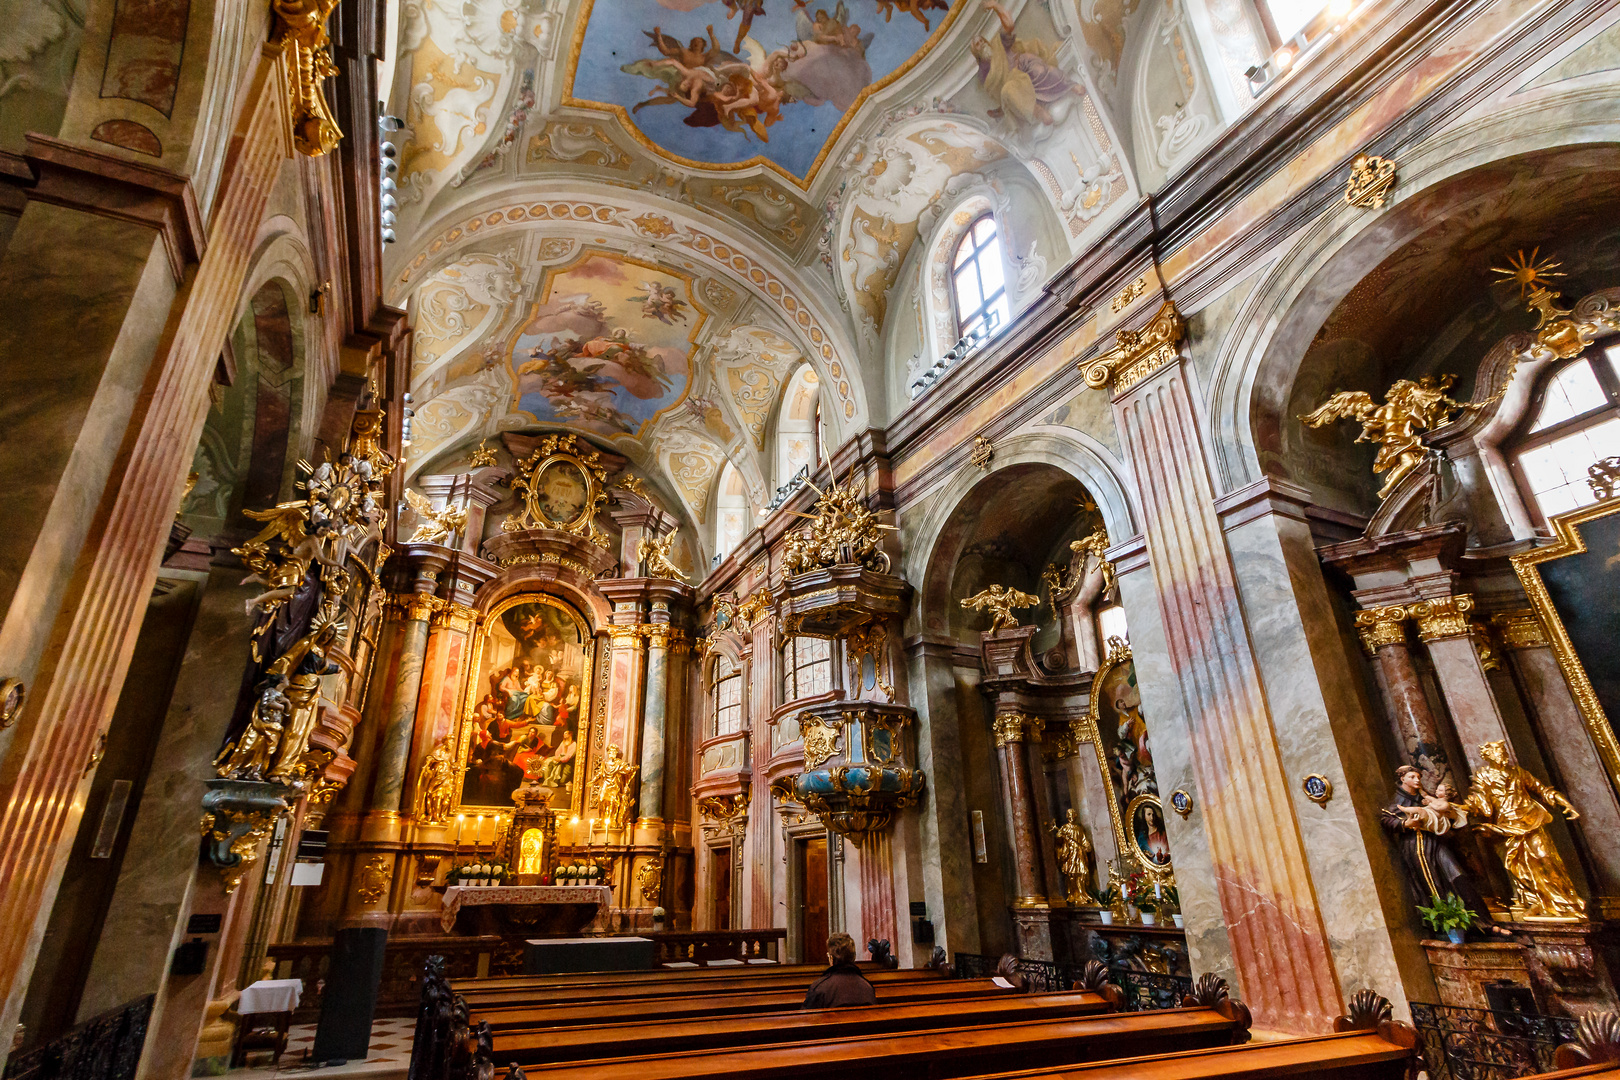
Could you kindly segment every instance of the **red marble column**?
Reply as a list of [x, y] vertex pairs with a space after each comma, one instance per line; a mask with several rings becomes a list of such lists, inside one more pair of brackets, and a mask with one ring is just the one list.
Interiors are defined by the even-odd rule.
[[[1457, 785], [1426, 690], [1416, 667], [1406, 629], [1406, 609], [1396, 605], [1357, 612], [1355, 618], [1364, 646], [1377, 662], [1387, 712], [1402, 759], [1422, 769], [1424, 789], [1433, 792], [1441, 782]], [[1425, 753], [1413, 754], [1416, 745], [1428, 748]]]
[[1179, 349], [1180, 320], [1168, 303], [1143, 332], [1088, 366], [1087, 379], [1094, 387], [1114, 383], [1114, 413], [1141, 502], [1147, 546], [1171, 664], [1188, 709], [1192, 758], [1222, 907], [1227, 922], [1242, 995], [1261, 1026], [1301, 1032], [1329, 1030], [1341, 1006], [1340, 992], [1281, 757], [1238, 591], [1234, 566], [1216, 513], [1196, 389]]
[[861, 901], [861, 933], [856, 940], [860, 950], [869, 939], [889, 940], [898, 952], [896, 930], [892, 832], [886, 831], [868, 834], [861, 840], [858, 851], [858, 879]]
[[1016, 903], [1018, 907], [1033, 907], [1047, 902], [1032, 783], [1025, 750], [1027, 741], [1039, 740], [1039, 721], [1017, 713], [1005, 713], [995, 718], [994, 733], [1009, 810], [1010, 841], [1015, 855]]

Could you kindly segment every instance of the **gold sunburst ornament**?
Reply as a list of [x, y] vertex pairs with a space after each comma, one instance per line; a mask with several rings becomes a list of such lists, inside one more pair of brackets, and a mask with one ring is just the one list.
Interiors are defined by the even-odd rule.
[[1538, 317], [1535, 329], [1537, 343], [1560, 359], [1569, 359], [1579, 354], [1595, 335], [1589, 330], [1583, 334], [1583, 326], [1572, 317], [1572, 312], [1559, 306], [1560, 294], [1552, 288], [1552, 280], [1567, 276], [1558, 269], [1561, 264], [1550, 259], [1540, 259], [1538, 245], [1528, 256], [1521, 250], [1509, 259], [1506, 267], [1493, 267], [1492, 272], [1519, 285], [1521, 298]]

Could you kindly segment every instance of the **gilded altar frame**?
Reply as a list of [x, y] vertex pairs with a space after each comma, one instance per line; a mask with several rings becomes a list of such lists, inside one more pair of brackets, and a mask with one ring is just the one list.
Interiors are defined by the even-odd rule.
[[[503, 804], [467, 804], [463, 800], [469, 750], [477, 724], [475, 714], [486, 677], [483, 666], [487, 643], [494, 626], [505, 611], [526, 604], [542, 604], [559, 610], [578, 627], [583, 655], [579, 681], [580, 697], [577, 709], [576, 747], [573, 778], [567, 812], [576, 817], [583, 808], [597, 719], [593, 714], [593, 676], [597, 645], [590, 621], [576, 608], [565, 600], [548, 592], [521, 592], [504, 599], [478, 618], [465, 679], [462, 706], [457, 720], [454, 763], [454, 803], [452, 814], [468, 813], [490, 815], [509, 820], [517, 806], [509, 800]], [[553, 809], [561, 813], [565, 808], [554, 804]]]
[[1076, 737], [1091, 744], [1094, 749], [1098, 770], [1105, 788], [1116, 849], [1121, 855], [1121, 871], [1127, 875], [1138, 870], [1144, 872], [1150, 881], [1168, 884], [1174, 883], [1173, 861], [1160, 866], [1139, 849], [1132, 830], [1132, 822], [1139, 807], [1150, 804], [1158, 808], [1161, 824], [1164, 823], [1164, 810], [1157, 795], [1145, 793], [1134, 796], [1122, 811], [1119, 790], [1113, 779], [1101, 733], [1101, 697], [1098, 691], [1116, 670], [1134, 662], [1129, 644], [1119, 639], [1110, 641], [1110, 650], [1093, 678], [1089, 695], [1088, 715], [1073, 725]]
[[1566, 626], [1549, 592], [1540, 569], [1547, 563], [1588, 553], [1589, 548], [1580, 528], [1620, 513], [1620, 497], [1613, 497], [1552, 517], [1549, 522], [1555, 536], [1552, 543], [1511, 557], [1511, 561], [1532, 607], [1543, 628], [1589, 733], [1601, 756], [1611, 785], [1620, 793], [1620, 742]]

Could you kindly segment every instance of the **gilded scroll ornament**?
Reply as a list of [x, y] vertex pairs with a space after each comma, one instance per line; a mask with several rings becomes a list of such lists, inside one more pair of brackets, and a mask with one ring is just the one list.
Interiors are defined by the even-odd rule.
[[1576, 892], [1560, 856], [1546, 830], [1556, 810], [1569, 820], [1577, 819], [1579, 814], [1562, 794], [1512, 762], [1505, 742], [1495, 741], [1479, 746], [1484, 765], [1474, 773], [1464, 806], [1476, 831], [1501, 838], [1498, 852], [1513, 886], [1513, 914], [1532, 919], [1552, 921], [1583, 921], [1587, 908]]
[[638, 542], [636, 552], [638, 562], [642, 564], [644, 571], [648, 576], [670, 578], [685, 582], [689, 579], [676, 567], [670, 558], [674, 541], [679, 531], [678, 526], [663, 537], [645, 536]]
[[488, 446], [486, 438], [480, 441], [479, 446], [469, 458], [468, 463], [469, 470], [495, 466], [497, 462], [497, 453], [495, 449]]
[[994, 457], [994, 450], [991, 440], [982, 434], [975, 437], [974, 447], [969, 456], [969, 463], [987, 473]]
[[432, 751], [423, 763], [418, 776], [418, 820], [425, 824], [443, 824], [448, 821], [452, 802], [454, 780], [451, 762], [451, 736], [446, 735]]
[[324, 80], [340, 74], [330, 55], [330, 42], [326, 25], [339, 0], [272, 0], [272, 9], [278, 21], [271, 44], [281, 46], [290, 68], [294, 143], [298, 150], [308, 156], [322, 156], [335, 149], [343, 134], [327, 106], [324, 91]]
[[736, 613], [745, 628], [752, 629], [775, 604], [775, 599], [769, 588], [762, 587], [739, 604]]
[[376, 855], [369, 860], [360, 868], [356, 893], [366, 906], [376, 904], [388, 890], [392, 875], [392, 859], [384, 855]]
[[962, 608], [985, 611], [991, 615], [992, 620], [989, 632], [993, 633], [1005, 629], [1017, 628], [1020, 624], [1012, 611], [1039, 605], [1039, 598], [1016, 589], [1006, 588], [998, 584], [993, 584], [988, 588], [959, 602]]
[[1394, 161], [1375, 155], [1359, 153], [1352, 159], [1350, 172], [1346, 185], [1345, 200], [1348, 205], [1362, 208], [1377, 209], [1383, 206], [1396, 181], [1396, 165]]
[[616, 744], [609, 744], [592, 782], [592, 795], [609, 829], [624, 829], [627, 823], [630, 806], [630, 786], [640, 767], [625, 760], [622, 750]]
[[1529, 355], [1539, 359], [1572, 359], [1600, 336], [1620, 329], [1620, 316], [1604, 308], [1579, 314], [1559, 306], [1560, 294], [1552, 288], [1552, 280], [1566, 276], [1558, 270], [1559, 262], [1539, 259], [1539, 246], [1527, 256], [1522, 250], [1516, 253], [1505, 267], [1493, 267], [1492, 271], [1519, 285], [1522, 299], [1537, 316], [1535, 332], [1536, 343]]
[[1372, 656], [1379, 647], [1405, 644], [1407, 640], [1405, 626], [1407, 611], [1403, 605], [1391, 605], [1354, 612], [1354, 621], [1366, 652]]
[[453, 536], [462, 532], [466, 528], [468, 512], [466, 506], [447, 502], [445, 506], [436, 510], [425, 496], [407, 487], [404, 493], [405, 502], [419, 515], [420, 521], [416, 530], [407, 542], [412, 543], [447, 544]]
[[1122, 311], [1146, 291], [1147, 281], [1146, 275], [1142, 275], [1127, 284], [1112, 300], [1110, 304], [1110, 310], [1116, 314]]
[[1316, 410], [1298, 417], [1305, 426], [1318, 429], [1346, 418], [1363, 425], [1355, 441], [1377, 443], [1379, 447], [1373, 466], [1375, 474], [1389, 474], [1377, 496], [1385, 499], [1401, 481], [1420, 466], [1427, 452], [1422, 436], [1452, 421], [1458, 412], [1476, 412], [1495, 403], [1501, 398], [1501, 392], [1482, 402], [1458, 403], [1445, 394], [1457, 377], [1449, 375], [1423, 377], [1417, 380], [1398, 379], [1390, 388], [1382, 405], [1375, 404], [1366, 391], [1338, 391]]
[[665, 856], [661, 851], [653, 855], [637, 869], [637, 880], [641, 897], [649, 904], [658, 905], [661, 894], [665, 864]]
[[819, 768], [832, 757], [842, 752], [839, 742], [843, 735], [842, 726], [830, 723], [808, 712], [800, 714], [799, 721], [803, 745], [804, 765], [809, 769]]
[[1078, 823], [1076, 810], [1070, 807], [1066, 812], [1065, 824], [1047, 826], [1055, 836], [1059, 869], [1066, 881], [1065, 898], [1072, 903], [1078, 903], [1090, 899], [1090, 868], [1087, 859], [1092, 850], [1092, 845], [1084, 830]]
[[784, 548], [783, 569], [790, 576], [837, 565], [859, 564], [877, 573], [888, 574], [890, 567], [889, 556], [880, 549], [881, 533], [896, 530], [896, 526], [877, 523], [878, 514], [867, 508], [864, 484], [856, 487], [848, 477], [843, 485], [839, 485], [835, 474], [825, 492], [806, 479], [805, 484], [820, 495], [809, 514], [790, 511], [812, 523], [789, 534]]
[[1184, 321], [1172, 303], [1167, 300], [1142, 330], [1118, 330], [1114, 348], [1078, 365], [1087, 385], [1095, 390], [1111, 385], [1114, 393], [1121, 393], [1140, 382], [1175, 359], [1185, 328]]
[[1601, 501], [1614, 497], [1620, 484], [1620, 457], [1605, 457], [1589, 466], [1587, 482], [1597, 500]]

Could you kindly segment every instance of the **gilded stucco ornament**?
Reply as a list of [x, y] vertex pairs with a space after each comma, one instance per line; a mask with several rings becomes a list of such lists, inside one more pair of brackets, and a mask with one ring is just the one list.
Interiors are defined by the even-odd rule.
[[1020, 625], [1012, 610], [1037, 606], [1040, 598], [1016, 589], [1006, 588], [998, 584], [993, 584], [988, 588], [959, 602], [962, 608], [986, 611], [993, 619], [989, 632], [994, 633], [1001, 630], [1015, 628]]
[[1396, 181], [1396, 165], [1394, 161], [1375, 155], [1359, 153], [1351, 161], [1351, 171], [1346, 184], [1345, 200], [1348, 205], [1361, 208], [1377, 209], [1383, 206]]
[[825, 492], [808, 480], [804, 482], [820, 495], [809, 514], [789, 511], [810, 521], [810, 525], [788, 534], [782, 566], [789, 576], [838, 565], [859, 564], [877, 573], [888, 574], [890, 566], [888, 554], [880, 550], [881, 534], [886, 531], [896, 531], [896, 527], [877, 522], [878, 514], [867, 508], [864, 485], [856, 486], [848, 480], [840, 486], [835, 475]]
[[356, 893], [365, 906], [375, 905], [387, 892], [392, 878], [392, 859], [384, 855], [375, 855], [360, 868]]
[[26, 688], [22, 680], [13, 677], [0, 680], [0, 731], [10, 727], [20, 717], [26, 698]]
[[290, 809], [284, 791], [267, 784], [218, 779], [205, 781], [200, 827], [206, 861], [218, 868], [224, 881], [226, 894], [233, 893], [246, 869], [258, 858], [260, 841], [270, 834], [278, 818]]
[[1588, 467], [1587, 483], [1599, 501], [1615, 497], [1617, 487], [1620, 487], [1620, 457], [1606, 457], [1595, 462]]
[[1560, 294], [1552, 288], [1552, 279], [1566, 276], [1557, 269], [1560, 264], [1555, 261], [1538, 259], [1539, 247], [1527, 256], [1522, 250], [1516, 253], [1505, 267], [1493, 267], [1491, 271], [1519, 285], [1522, 298], [1538, 318], [1534, 331], [1536, 342], [1529, 353], [1536, 359], [1571, 359], [1600, 336], [1620, 329], [1620, 317], [1605, 308], [1577, 313], [1559, 306]]
[[596, 517], [608, 501], [607, 476], [600, 454], [587, 443], [569, 434], [546, 436], [530, 455], [518, 464], [510, 486], [520, 496], [520, 507], [502, 522], [502, 532], [542, 529], [558, 530], [587, 538], [599, 547], [609, 547], [608, 538], [596, 527]]
[[1389, 473], [1377, 497], [1386, 498], [1398, 484], [1421, 465], [1428, 451], [1422, 437], [1452, 421], [1460, 413], [1473, 413], [1497, 403], [1503, 395], [1501, 391], [1482, 402], [1460, 403], [1446, 396], [1456, 377], [1450, 374], [1424, 377], [1416, 380], [1399, 379], [1391, 386], [1382, 405], [1376, 404], [1366, 391], [1338, 391], [1313, 412], [1297, 417], [1307, 427], [1320, 428], [1346, 418], [1363, 425], [1355, 441], [1378, 443], [1379, 449], [1372, 466], [1375, 474]]
[[664, 852], [657, 852], [651, 856], [637, 870], [636, 874], [640, 895], [649, 904], [658, 905], [661, 894], [665, 864]]
[[329, 17], [336, 7], [338, 0], [272, 0], [272, 9], [276, 17], [276, 26], [271, 44], [280, 46], [288, 62], [294, 142], [300, 152], [309, 156], [322, 156], [335, 149], [343, 134], [327, 106], [324, 91], [324, 80], [340, 74], [330, 55], [331, 44], [326, 25]]
[[412, 543], [448, 544], [454, 535], [461, 533], [466, 527], [468, 511], [466, 506], [447, 502], [445, 506], [436, 510], [425, 496], [411, 489], [406, 489], [404, 493], [405, 502], [418, 514], [420, 521], [417, 528], [407, 542]]
[[1166, 300], [1142, 330], [1122, 329], [1116, 333], [1116, 343], [1114, 348], [1078, 365], [1087, 385], [1095, 390], [1111, 386], [1115, 393], [1121, 393], [1140, 382], [1175, 359], [1185, 331], [1185, 323], [1172, 302]]
[[842, 752], [840, 741], [843, 735], [842, 725], [828, 722], [808, 712], [800, 714], [799, 723], [803, 745], [804, 765], [810, 769], [817, 769], [835, 755]]
[[974, 447], [969, 456], [970, 463], [984, 472], [988, 472], [994, 457], [994, 448], [990, 439], [981, 434], [975, 437]]

